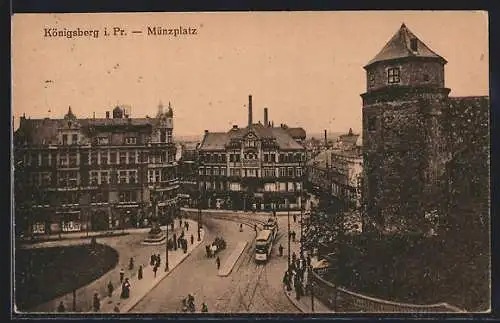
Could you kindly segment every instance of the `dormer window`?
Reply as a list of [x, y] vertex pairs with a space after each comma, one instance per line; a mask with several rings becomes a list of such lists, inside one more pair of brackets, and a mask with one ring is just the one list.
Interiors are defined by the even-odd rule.
[[418, 43], [416, 38], [412, 38], [410, 41], [410, 47], [413, 52], [417, 52], [418, 48]]
[[388, 83], [391, 84], [395, 84], [400, 83], [400, 69], [398, 68], [389, 68], [387, 74], [388, 72]]

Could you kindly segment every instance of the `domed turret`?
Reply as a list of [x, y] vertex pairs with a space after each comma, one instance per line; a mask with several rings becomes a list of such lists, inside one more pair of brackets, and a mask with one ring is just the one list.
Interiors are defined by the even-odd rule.
[[64, 117], [64, 119], [69, 120], [76, 120], [76, 116], [74, 115], [72, 111], [71, 106], [69, 106], [67, 114]]

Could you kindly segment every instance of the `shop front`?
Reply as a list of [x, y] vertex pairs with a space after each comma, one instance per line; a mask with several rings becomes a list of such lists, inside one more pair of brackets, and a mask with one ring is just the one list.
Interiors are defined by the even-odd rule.
[[140, 216], [138, 213], [140, 212], [140, 208], [139, 204], [135, 203], [133, 204], [120, 204], [115, 207], [114, 217], [112, 218], [113, 224], [113, 229], [121, 228], [121, 229], [133, 227], [137, 227], [137, 223]]
[[83, 221], [81, 214], [81, 210], [76, 208], [70, 209], [63, 209], [56, 212], [56, 217], [59, 221], [51, 221], [49, 228], [50, 233], [64, 233], [79, 232], [84, 230]]

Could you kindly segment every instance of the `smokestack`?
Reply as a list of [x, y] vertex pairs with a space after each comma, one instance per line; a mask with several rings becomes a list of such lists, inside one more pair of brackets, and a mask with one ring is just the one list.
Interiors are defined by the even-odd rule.
[[249, 128], [252, 124], [253, 123], [252, 118], [252, 95], [249, 95], [248, 100], [249, 98], [248, 107], [248, 126]]
[[324, 133], [324, 141], [326, 147], [328, 143], [327, 138], [327, 131], [325, 128]]
[[268, 107], [264, 108], [264, 124], [267, 128], [269, 122], [268, 121], [268, 108], [266, 108]]

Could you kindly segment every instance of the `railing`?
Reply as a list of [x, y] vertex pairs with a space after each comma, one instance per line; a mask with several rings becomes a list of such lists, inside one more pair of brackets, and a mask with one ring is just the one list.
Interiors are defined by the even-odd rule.
[[[314, 288], [314, 293], [316, 297], [331, 309], [340, 312], [357, 312], [380, 313], [460, 313], [465, 311], [454, 306], [444, 303], [425, 305], [421, 305], [393, 302], [371, 297], [356, 293], [340, 287], [338, 288], [333, 284], [322, 278], [317, 270], [313, 270]], [[326, 270], [322, 269], [323, 273]]]

